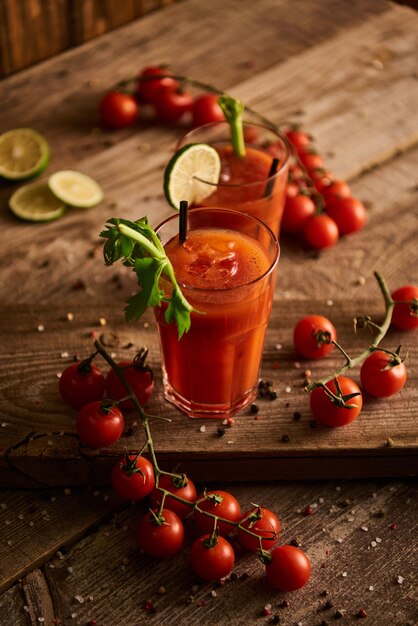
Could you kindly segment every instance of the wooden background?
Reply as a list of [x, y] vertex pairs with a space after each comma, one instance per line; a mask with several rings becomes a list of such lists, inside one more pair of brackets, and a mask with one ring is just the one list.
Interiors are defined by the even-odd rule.
[[170, 4], [176, 0], [123, 0], [119, 2], [112, 0], [0, 0], [0, 77], [5, 76], [53, 56], [69, 48], [73, 47], [116, 28], [139, 17]]
[[[89, 351], [92, 331], [110, 333], [116, 329], [124, 339], [132, 330], [122, 322], [121, 304], [132, 289], [132, 276], [102, 266], [97, 235], [105, 219], [116, 212], [130, 218], [147, 212], [154, 224], [170, 212], [161, 195], [162, 169], [181, 130], [145, 123], [114, 134], [98, 130], [97, 103], [102, 93], [119, 79], [136, 73], [141, 65], [171, 60], [176, 70], [210, 81], [240, 97], [276, 122], [297, 117], [314, 134], [331, 170], [350, 181], [354, 194], [369, 204], [367, 228], [318, 256], [289, 240], [283, 240], [275, 311], [266, 349], [265, 367], [273, 372], [278, 386], [277, 414], [269, 410], [250, 426], [267, 442], [272, 424], [277, 444], [286, 424], [295, 448], [320, 435], [309, 427], [309, 414], [304, 404], [301, 422], [292, 421], [292, 408], [307, 400], [298, 387], [300, 374], [287, 332], [293, 316], [320, 310], [333, 318], [344, 339], [350, 339], [349, 321], [357, 307], [379, 315], [381, 303], [371, 272], [380, 268], [391, 286], [417, 282], [417, 213], [416, 208], [418, 148], [416, 49], [418, 16], [410, 9], [379, 0], [356, 1], [246, 0], [204, 2], [185, 0], [2, 81], [0, 88], [0, 132], [24, 124], [44, 132], [51, 146], [52, 160], [42, 179], [60, 168], [75, 167], [97, 178], [107, 194], [104, 204], [88, 212], [71, 211], [56, 224], [32, 225], [16, 221], [6, 209], [14, 184], [0, 188], [1, 264], [0, 447], [6, 449], [11, 438], [34, 431], [42, 436], [14, 454], [16, 464], [25, 449], [38, 452], [38, 478], [54, 481], [54, 437], [48, 435], [52, 420], [74, 431], [73, 413], [57, 403], [56, 376], [68, 358], [60, 356], [68, 348]], [[266, 604], [285, 626], [358, 623], [358, 610], [364, 607], [372, 626], [410, 626], [418, 621], [416, 582], [417, 493], [415, 483], [409, 480], [271, 481], [268, 471], [263, 482], [223, 483], [222, 488], [232, 491], [245, 507], [255, 500], [277, 512], [284, 526], [282, 543], [296, 539], [313, 559], [313, 577], [303, 591], [280, 595], [267, 588], [257, 559], [239, 554], [236, 570], [239, 580], [220, 586], [196, 582], [187, 565], [187, 549], [169, 562], [155, 563], [137, 551], [133, 534], [141, 510], [118, 500], [102, 486], [2, 490], [0, 497], [0, 624], [21, 626], [58, 623], [81, 626], [96, 620], [97, 626], [151, 624], [266, 624], [270, 618], [261, 615]], [[363, 421], [330, 438], [344, 440], [360, 448], [371, 444], [390, 470], [397, 454], [416, 450], [417, 334], [391, 332], [390, 342], [400, 341], [411, 349], [410, 381], [399, 397], [366, 405]], [[210, 428], [206, 434], [177, 421], [184, 434], [182, 451], [190, 440], [206, 450], [223, 445]], [[137, 325], [135, 341], [150, 340], [152, 365], [159, 366], [153, 329]], [[85, 458], [77, 453], [68, 469], [74, 478]], [[18, 478], [20, 473], [3, 464], [2, 476]], [[158, 612], [147, 614], [143, 603], [151, 598]], [[159, 447], [167, 450], [169, 438], [160, 436]], [[105, 482], [97, 464], [93, 480]], [[64, 316], [71, 311], [75, 314], [73, 328]], [[394, 438], [395, 448], [385, 447], [386, 436]], [[109, 321], [104, 329], [97, 323], [102, 314]], [[313, 515], [303, 514], [307, 505], [313, 505]], [[161, 403], [161, 386], [152, 402]], [[290, 474], [285, 451], [282, 467]], [[245, 431], [230, 429], [235, 439]], [[316, 363], [319, 373], [329, 363]], [[363, 338], [354, 338], [357, 349]]]

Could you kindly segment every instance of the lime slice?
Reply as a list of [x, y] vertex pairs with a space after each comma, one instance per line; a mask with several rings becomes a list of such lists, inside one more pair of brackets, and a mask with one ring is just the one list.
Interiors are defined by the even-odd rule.
[[29, 128], [19, 128], [3, 133], [0, 137], [0, 176], [6, 179], [17, 181], [26, 179], [39, 174], [46, 168], [49, 160], [49, 147], [45, 138], [37, 132]]
[[62, 216], [65, 211], [65, 207], [62, 202], [55, 197], [50, 190], [47, 184], [43, 183], [32, 183], [23, 186], [14, 192], [9, 201], [10, 210], [18, 217], [24, 220], [35, 222], [42, 222], [54, 220]]
[[55, 196], [65, 204], [78, 208], [88, 208], [96, 205], [102, 201], [103, 197], [103, 191], [97, 182], [90, 177], [80, 172], [72, 170], [63, 170], [55, 173], [49, 178], [48, 183], [50, 189]]
[[175, 209], [179, 210], [181, 200], [186, 200], [190, 205], [197, 204], [212, 193], [219, 180], [221, 169], [221, 161], [218, 153], [212, 146], [205, 144], [188, 144], [175, 153], [166, 167], [164, 177], [164, 189], [167, 200]]

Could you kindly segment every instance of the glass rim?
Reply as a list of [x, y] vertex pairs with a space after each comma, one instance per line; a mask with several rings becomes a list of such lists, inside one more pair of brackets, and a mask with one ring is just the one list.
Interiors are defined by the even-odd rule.
[[[259, 276], [243, 284], [220, 288], [208, 287], [197, 287], [178, 281], [180, 287], [196, 293], [211, 293], [230, 292], [248, 287], [269, 276], [277, 266], [280, 256], [280, 245], [278, 239], [270, 227], [261, 220], [253, 216], [232, 209], [220, 207], [198, 207], [189, 209], [189, 213], [202, 212], [200, 213], [216, 212], [226, 214], [238, 215], [242, 218], [251, 221], [260, 226], [266, 231], [275, 247], [274, 257], [270, 264], [268, 269]], [[178, 215], [174, 214], [165, 219], [155, 227], [155, 231], [158, 236], [161, 229], [168, 223], [176, 219], [179, 219]], [[240, 233], [240, 231], [235, 231], [229, 228], [223, 230], [231, 230], [234, 232]], [[212, 228], [204, 226], [200, 228]]]
[[[243, 121], [244, 128], [250, 126], [260, 128], [268, 131], [276, 135], [282, 142], [286, 151], [286, 156], [275, 173], [271, 176], [247, 183], [225, 183], [221, 182], [215, 183], [208, 181], [196, 176], [194, 178], [200, 182], [215, 188], [246, 188], [267, 183], [276, 179], [279, 175], [283, 173], [289, 162], [292, 154], [292, 150], [289, 142], [285, 136], [280, 131], [268, 126], [251, 122]], [[222, 126], [228, 127], [228, 122], [219, 121], [201, 125], [190, 130], [178, 140], [176, 147], [177, 151], [181, 147], [195, 143], [203, 143], [201, 142], [184, 142], [197, 131], [206, 130]]]

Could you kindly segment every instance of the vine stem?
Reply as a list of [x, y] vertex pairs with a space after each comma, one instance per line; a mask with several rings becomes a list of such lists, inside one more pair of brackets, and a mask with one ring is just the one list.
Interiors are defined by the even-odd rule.
[[[166, 475], [175, 478], [181, 479], [183, 475], [173, 473], [162, 470], [159, 466], [155, 451], [149, 422], [149, 418], [156, 418], [171, 421], [169, 418], [159, 416], [149, 415], [145, 413], [125, 376], [124, 377], [123, 371], [109, 354], [100, 342], [96, 340], [94, 343], [97, 351], [111, 367], [115, 372], [127, 390], [128, 396], [134, 404], [142, 423], [145, 433], [146, 441], [142, 448], [141, 452], [148, 450], [154, 470], [156, 483], [156, 487], [162, 494], [162, 501], [159, 507], [157, 517], [161, 516], [162, 511], [166, 497], [170, 497], [177, 501], [190, 507], [191, 511], [194, 510], [199, 512], [208, 517], [214, 518], [214, 528], [216, 528], [218, 521], [223, 522], [232, 526], [241, 528], [246, 533], [259, 539], [260, 543], [260, 551], [262, 551], [261, 536], [242, 526], [251, 513], [238, 522], [224, 518], [218, 516], [200, 508], [199, 504], [207, 498], [205, 497], [193, 502], [185, 499], [165, 489], [159, 487], [158, 483], [160, 475]], [[274, 533], [272, 539], [276, 538], [276, 533]], [[265, 539], [269, 537], [262, 537]]]
[[385, 336], [389, 328], [391, 322], [393, 310], [395, 303], [391, 296], [385, 280], [376, 270], [374, 274], [384, 299], [385, 307], [385, 317], [383, 322], [380, 326], [373, 324], [376, 328], [378, 332], [374, 339], [367, 349], [355, 358], [350, 358], [344, 350], [337, 344], [333, 342], [340, 350], [346, 359], [346, 363], [333, 373], [319, 380], [313, 382], [304, 388], [306, 392], [310, 392], [315, 388], [320, 386], [324, 387], [326, 383], [334, 379], [348, 370], [353, 368], [359, 365], [374, 351]]

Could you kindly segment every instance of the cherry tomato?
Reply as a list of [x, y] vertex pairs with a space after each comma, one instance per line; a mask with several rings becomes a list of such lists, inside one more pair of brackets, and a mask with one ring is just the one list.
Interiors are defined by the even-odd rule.
[[[244, 520], [241, 525], [260, 536], [263, 550], [268, 550], [276, 544], [279, 538], [280, 526], [280, 522], [274, 513], [268, 509], [260, 507], [248, 510], [243, 516]], [[240, 528], [238, 528], [237, 536], [240, 543], [248, 550], [252, 552], [257, 552], [260, 548], [260, 541], [255, 537], [248, 534]]]
[[330, 183], [322, 189], [322, 194], [324, 198], [326, 205], [332, 201], [336, 198], [349, 197], [351, 196], [351, 191], [349, 185], [345, 181], [339, 180], [330, 181]]
[[272, 550], [271, 555], [271, 561], [266, 564], [266, 576], [269, 583], [276, 589], [283, 591], [292, 591], [302, 588], [308, 581], [311, 574], [311, 564], [309, 558], [303, 551], [296, 547], [287, 545], [285, 546], [280, 546]]
[[395, 304], [392, 315], [391, 323], [398, 328], [404, 330], [418, 328], [418, 287], [410, 285], [406, 285], [396, 290], [391, 294], [394, 301], [404, 301], [410, 304]]
[[314, 359], [320, 359], [327, 355], [333, 350], [334, 346], [331, 342], [337, 340], [336, 330], [332, 323], [325, 317], [318, 315], [311, 315], [305, 317], [296, 324], [293, 335], [295, 348], [299, 354], [307, 358]]
[[289, 176], [288, 174], [289, 181], [296, 181], [300, 179], [304, 179], [305, 178], [305, 174], [300, 165], [296, 164], [291, 164], [289, 167]]
[[[350, 378], [343, 376], [339, 376], [338, 380], [343, 397], [355, 393], [360, 394], [346, 400], [348, 405], [353, 405], [353, 408], [346, 408], [338, 406], [327, 396], [322, 387], [318, 387], [313, 390], [310, 397], [310, 404], [312, 412], [317, 422], [328, 427], [336, 427], [343, 426], [352, 422], [358, 417], [362, 407], [362, 396], [358, 385]], [[337, 389], [334, 379], [325, 384], [327, 388], [337, 395]]]
[[376, 350], [363, 362], [360, 373], [361, 383], [364, 389], [371, 395], [377, 397], [388, 397], [395, 394], [403, 388], [405, 384], [407, 376], [406, 366], [403, 362], [391, 366], [395, 358], [381, 350]]
[[171, 78], [172, 72], [166, 68], [159, 66], [151, 66], [143, 69], [139, 76], [141, 78], [146, 78], [150, 79], [152, 77], [164, 76], [165, 77], [160, 79], [156, 78], [152, 80], [138, 80], [137, 94], [140, 99], [148, 103], [154, 103], [160, 88], [162, 87], [174, 90], [178, 88], [179, 84], [175, 79]]
[[[154, 389], [153, 374], [152, 370], [145, 364], [146, 357], [148, 353], [148, 349], [142, 348], [133, 360], [124, 360], [119, 362], [118, 366], [123, 370], [123, 374], [135, 394], [140, 405], [144, 405], [149, 399]], [[106, 392], [109, 398], [116, 400], [120, 400], [128, 395], [128, 391], [113, 369], [111, 369], [106, 377]], [[132, 400], [129, 399], [124, 401], [120, 404], [121, 408], [130, 410], [135, 408]]]
[[176, 513], [168, 509], [163, 508], [159, 522], [155, 518], [158, 510], [148, 512], [141, 518], [137, 527], [136, 538], [138, 546], [148, 555], [158, 558], [167, 558], [171, 557], [179, 551], [182, 546], [184, 539], [184, 527], [182, 522]]
[[286, 186], [286, 198], [293, 198], [299, 194], [299, 186], [294, 182], [288, 182]]
[[225, 122], [225, 117], [218, 103], [218, 97], [213, 94], [203, 94], [195, 99], [192, 107], [193, 125], [195, 127], [216, 122]]
[[[165, 475], [161, 475], [159, 479], [159, 487], [160, 487], [192, 503], [196, 501], [197, 495], [195, 486], [191, 480], [185, 477], [185, 483], [183, 486], [170, 476]], [[183, 519], [191, 512], [192, 508], [166, 495], [165, 504], [169, 509], [173, 511], [182, 519]], [[160, 505], [162, 498], [162, 492], [155, 488], [150, 497], [151, 506], [156, 508]]]
[[88, 403], [81, 409], [77, 417], [77, 431], [81, 441], [85, 445], [96, 448], [109, 446], [120, 438], [123, 432], [124, 426], [124, 417], [120, 410], [117, 406], [111, 406], [111, 403], [105, 400]]
[[304, 237], [308, 244], [312, 247], [319, 250], [335, 245], [339, 238], [339, 232], [336, 222], [329, 216], [323, 213], [313, 216], [306, 221], [303, 233]]
[[190, 111], [193, 103], [193, 98], [189, 93], [176, 90], [169, 89], [161, 85], [154, 97], [153, 105], [157, 119], [165, 123], [176, 123], [186, 112]]
[[[224, 491], [219, 490], [215, 491], [210, 491], [206, 492], [207, 499], [201, 502], [199, 506], [202, 510], [226, 519], [237, 522], [241, 517], [241, 509], [239, 503], [233, 495]], [[197, 527], [203, 532], [211, 533], [214, 526], [214, 519], [195, 510], [194, 516]], [[234, 528], [233, 526], [221, 521], [218, 525], [219, 534], [225, 535], [231, 532]], [[204, 496], [200, 495], [198, 499]]]
[[304, 166], [310, 173], [318, 169], [323, 168], [324, 162], [321, 156], [313, 152], [305, 151], [299, 151], [299, 158]]
[[111, 482], [113, 489], [119, 497], [129, 500], [141, 500], [150, 494], [155, 485], [154, 469], [149, 460], [142, 456], [138, 456], [135, 454], [126, 454], [114, 465], [111, 475]]
[[291, 129], [285, 132], [286, 136], [291, 144], [298, 150], [304, 149], [309, 145], [311, 141], [311, 137], [306, 133], [300, 130]]
[[118, 129], [130, 126], [137, 119], [139, 111], [139, 106], [134, 97], [130, 95], [116, 91], [111, 91], [104, 95], [99, 104], [99, 112], [101, 120], [104, 126], [113, 129]]
[[334, 179], [333, 173], [329, 171], [322, 168], [312, 171], [311, 175], [314, 185], [318, 192], [322, 194], [324, 190], [330, 186]]
[[314, 215], [316, 207], [312, 199], [307, 195], [299, 193], [293, 197], [287, 197], [282, 217], [281, 228], [283, 232], [298, 233], [302, 231], [307, 220]]
[[103, 396], [105, 388], [105, 379], [99, 368], [91, 364], [90, 359], [82, 361], [78, 361], [70, 365], [63, 371], [59, 380], [59, 391], [61, 396], [65, 402], [75, 409], [80, 409], [87, 403], [100, 400]]
[[245, 144], [249, 144], [256, 143], [260, 136], [260, 131], [258, 127], [256, 126], [250, 126], [244, 125], [243, 130]]
[[327, 201], [326, 208], [328, 215], [334, 220], [337, 225], [340, 235], [346, 235], [361, 230], [364, 226], [366, 222], [366, 210], [363, 204], [358, 199], [351, 197], [335, 197]]
[[205, 534], [194, 542], [192, 547], [190, 556], [192, 569], [197, 576], [205, 580], [212, 581], [216, 581], [226, 576], [232, 571], [235, 561], [235, 556], [233, 548], [229, 542], [221, 536], [217, 537], [217, 542], [213, 547], [209, 547], [211, 540], [211, 534]]

